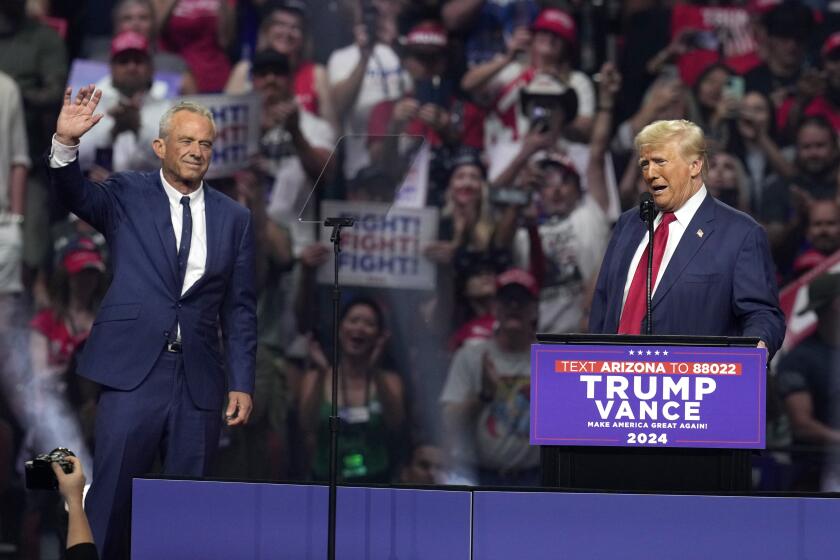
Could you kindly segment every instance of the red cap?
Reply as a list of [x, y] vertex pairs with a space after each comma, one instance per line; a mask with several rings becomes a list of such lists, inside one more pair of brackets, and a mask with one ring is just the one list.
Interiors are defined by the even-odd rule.
[[128, 51], [138, 51], [144, 54], [149, 54], [149, 42], [147, 38], [141, 34], [133, 31], [123, 31], [115, 36], [112, 40], [111, 45], [111, 58]]
[[106, 268], [102, 258], [101, 254], [95, 244], [90, 239], [79, 239], [73, 243], [73, 247], [69, 249], [62, 259], [62, 266], [67, 270], [68, 274], [73, 275], [85, 269], [95, 269], [104, 272]]
[[523, 269], [511, 268], [500, 274], [496, 277], [497, 291], [506, 287], [516, 285], [523, 287], [535, 298], [539, 298], [539, 287], [537, 282], [533, 275]]
[[446, 48], [448, 41], [446, 30], [440, 22], [432, 21], [426, 21], [420, 23], [412, 28], [408, 33], [404, 39], [404, 45], [407, 47], [419, 47]]
[[574, 20], [566, 12], [553, 8], [543, 9], [534, 22], [532, 28], [535, 31], [547, 31], [558, 35], [573, 46], [577, 46], [576, 26]]
[[566, 171], [579, 177], [580, 175], [573, 161], [566, 155], [553, 151], [544, 154], [542, 158], [537, 161], [540, 166], [553, 164], [562, 168]]
[[821, 49], [821, 55], [825, 57], [832, 52], [840, 47], [840, 32], [835, 32], [827, 38], [823, 45]]

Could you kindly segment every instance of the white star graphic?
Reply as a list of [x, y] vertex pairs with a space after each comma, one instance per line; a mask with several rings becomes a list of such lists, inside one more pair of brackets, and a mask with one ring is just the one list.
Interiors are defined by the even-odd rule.
[[643, 352], [640, 348], [638, 351], [637, 349], [637, 354], [641, 356], [642, 354], [643, 356]]
[[634, 351], [633, 350], [629, 350], [629, 355], [632, 356], [634, 355]]
[[660, 355], [660, 351], [656, 350], [655, 353], [656, 356], [659, 356]]
[[662, 354], [666, 356], [668, 355], [668, 351], [667, 350], [663, 350], [662, 353]]
[[646, 355], [650, 356], [653, 353], [649, 350], [647, 350], [646, 353]]

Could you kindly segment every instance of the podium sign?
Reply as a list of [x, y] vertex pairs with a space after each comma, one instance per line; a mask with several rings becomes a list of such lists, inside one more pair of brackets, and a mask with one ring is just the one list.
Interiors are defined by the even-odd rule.
[[530, 444], [554, 446], [610, 446], [763, 449], [765, 445], [765, 414], [766, 350], [757, 348], [647, 345], [620, 346], [612, 345], [566, 345], [536, 344], [532, 346], [531, 421]]

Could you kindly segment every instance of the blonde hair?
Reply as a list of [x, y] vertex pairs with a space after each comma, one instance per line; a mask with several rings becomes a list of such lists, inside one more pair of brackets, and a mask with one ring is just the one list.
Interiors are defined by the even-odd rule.
[[683, 119], [677, 120], [661, 120], [648, 124], [636, 135], [634, 143], [637, 152], [641, 151], [643, 147], [650, 145], [660, 145], [676, 141], [679, 145], [680, 155], [688, 162], [698, 159], [702, 160], [701, 172], [704, 177], [708, 167], [708, 149], [703, 131], [696, 123]]

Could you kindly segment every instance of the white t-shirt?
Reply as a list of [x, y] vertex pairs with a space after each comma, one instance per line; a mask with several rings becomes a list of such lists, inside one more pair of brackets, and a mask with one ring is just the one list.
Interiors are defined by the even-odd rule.
[[[406, 92], [411, 90], [411, 79], [402, 67], [399, 56], [389, 45], [377, 43], [368, 62], [365, 75], [354, 106], [343, 124], [345, 135], [364, 135], [368, 133], [369, 116], [373, 108], [382, 101], [400, 99]], [[333, 52], [328, 61], [327, 72], [328, 80], [331, 87], [349, 77], [360, 61], [361, 52], [357, 45], [351, 45]], [[367, 143], [364, 138], [352, 138], [347, 138], [344, 170], [346, 177], [352, 179], [360, 169], [368, 165]]]
[[[290, 229], [292, 236], [295, 255], [299, 255], [301, 249], [315, 240], [315, 229], [309, 224], [303, 224], [298, 221], [298, 217], [314, 184], [307, 175], [297, 154], [291, 154], [277, 161], [274, 183], [270, 196], [267, 211], [268, 216], [278, 224]], [[335, 134], [328, 122], [302, 109], [299, 112], [299, 126], [304, 137], [312, 147], [332, 150], [335, 143]], [[290, 135], [287, 131], [278, 128], [266, 131], [265, 135]], [[284, 140], [291, 143], [291, 137]]]
[[[542, 244], [546, 267], [540, 297], [538, 331], [544, 333], [567, 333], [580, 332], [583, 319], [585, 288], [597, 274], [608, 243], [610, 231], [609, 220], [598, 204], [590, 197], [584, 196], [578, 206], [565, 218], [554, 218], [540, 225], [538, 229]], [[527, 270], [529, 266], [530, 244], [527, 230], [519, 229], [515, 239], [514, 252], [517, 266]]]
[[526, 469], [538, 467], [540, 459], [539, 447], [529, 445], [530, 415], [530, 352], [508, 353], [501, 350], [493, 339], [463, 346], [454, 356], [440, 399], [442, 403], [460, 403], [478, 396], [481, 390], [483, 355], [487, 352], [497, 371], [499, 379], [494, 399], [483, 406], [476, 419], [474, 436], [465, 449], [458, 450], [465, 456], [456, 458], [468, 464], [487, 469]]

